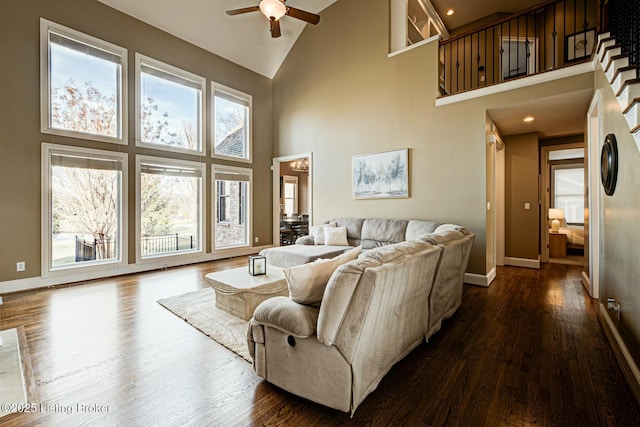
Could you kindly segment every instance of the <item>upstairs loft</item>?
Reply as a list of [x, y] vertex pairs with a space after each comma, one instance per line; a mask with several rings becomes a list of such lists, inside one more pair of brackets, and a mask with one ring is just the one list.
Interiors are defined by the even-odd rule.
[[464, 33], [448, 37], [440, 30], [439, 58], [440, 62], [439, 89], [441, 98], [580, 64], [590, 62], [597, 47], [598, 34], [609, 30], [621, 46], [621, 53], [630, 57], [629, 66], [634, 67], [638, 78], [638, 55], [640, 51], [639, 18], [640, 0], [551, 0]]

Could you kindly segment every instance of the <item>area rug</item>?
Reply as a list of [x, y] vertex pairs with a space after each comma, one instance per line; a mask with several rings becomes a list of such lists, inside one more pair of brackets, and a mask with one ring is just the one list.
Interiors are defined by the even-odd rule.
[[250, 363], [252, 360], [247, 347], [247, 332], [248, 322], [234, 316], [215, 307], [215, 294], [212, 288], [208, 288], [176, 296], [158, 300], [159, 304], [226, 348], [232, 351]]

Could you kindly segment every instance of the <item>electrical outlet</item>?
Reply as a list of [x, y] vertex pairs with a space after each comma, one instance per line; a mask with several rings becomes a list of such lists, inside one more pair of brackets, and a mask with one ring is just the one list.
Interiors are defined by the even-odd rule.
[[26, 263], [23, 261], [21, 262], [17, 262], [16, 265], [16, 270], [17, 272], [21, 272], [25, 271], [26, 267]]
[[255, 243], [259, 243], [259, 238], [257, 235], [254, 239]]

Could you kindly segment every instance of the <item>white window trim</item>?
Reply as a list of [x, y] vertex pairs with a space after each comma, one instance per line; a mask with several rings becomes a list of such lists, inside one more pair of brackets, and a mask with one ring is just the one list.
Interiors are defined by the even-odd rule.
[[[137, 264], [156, 263], [160, 260], [165, 259], [179, 259], [184, 258], [188, 260], [199, 254], [204, 254], [206, 250], [205, 240], [206, 232], [206, 224], [205, 217], [206, 211], [204, 205], [204, 190], [206, 186], [207, 174], [206, 164], [198, 162], [183, 160], [177, 160], [160, 157], [141, 155], [136, 155], [136, 200], [135, 204], [136, 208], [136, 231], [135, 235], [136, 261]], [[142, 257], [141, 250], [141, 163], [154, 163], [159, 165], [172, 166], [183, 166], [200, 170], [202, 175], [200, 189], [198, 196], [200, 209], [199, 220], [199, 234], [200, 250], [195, 250], [183, 251], [176, 253], [168, 253], [144, 257]]]
[[[211, 221], [212, 225], [211, 242], [212, 253], [222, 253], [240, 248], [252, 247], [253, 225], [253, 170], [249, 168], [222, 165], [214, 163], [211, 167], [212, 185], [211, 202], [212, 214]], [[233, 245], [222, 248], [216, 248], [216, 228], [217, 200], [215, 178], [216, 172], [223, 172], [245, 174], [249, 175], [249, 187], [247, 201], [247, 217], [249, 222], [247, 228], [247, 244]]]
[[[41, 127], [41, 133], [126, 145], [128, 144], [128, 94], [127, 49], [66, 27], [48, 20], [40, 18], [40, 81]], [[120, 130], [120, 136], [112, 137], [69, 130], [51, 128], [50, 117], [50, 58], [49, 39], [48, 35], [50, 30], [56, 33], [90, 45], [120, 56], [121, 60], [120, 90], [117, 95], [120, 108], [120, 114], [118, 126]]]
[[297, 176], [284, 175], [282, 176], [283, 180], [283, 206], [286, 206], [286, 202], [285, 191], [286, 184], [294, 184], [295, 186], [293, 201], [293, 205], [294, 211], [291, 213], [299, 213], [299, 199], [298, 195], [299, 195], [299, 181]]
[[[128, 262], [128, 155], [124, 153], [47, 143], [42, 142], [41, 169], [41, 217], [42, 277], [51, 277], [82, 272], [86, 272], [126, 267]], [[50, 171], [52, 154], [66, 154], [88, 156], [116, 160], [122, 162], [121, 183], [121, 205], [119, 221], [119, 229], [120, 259], [103, 261], [82, 265], [71, 265], [52, 268], [50, 264], [50, 257], [52, 252], [51, 243], [51, 202], [51, 176]]]
[[[204, 131], [206, 120], [205, 96], [206, 92], [206, 79], [198, 75], [138, 53], [135, 53], [135, 83], [136, 87], [135, 94], [135, 136], [136, 146], [171, 152], [175, 152], [199, 155], [205, 155], [205, 144]], [[188, 81], [192, 82], [200, 87], [201, 92], [199, 101], [200, 109], [198, 128], [198, 137], [200, 141], [200, 150], [194, 150], [185, 148], [146, 142], [142, 141], [141, 136], [141, 110], [142, 102], [141, 68], [143, 64], [169, 74], [174, 75]]]
[[[556, 187], [556, 182], [555, 173], [560, 170], [582, 169], [583, 173], [585, 168], [584, 165], [584, 159], [579, 159], [583, 162], [568, 163], [560, 164], [551, 164], [550, 167], [551, 176], [550, 179], [550, 201], [553, 206], [557, 207], [556, 201], [557, 195], [555, 185]], [[565, 214], [565, 220], [568, 225], [575, 226], [584, 226], [585, 222], [585, 218], [583, 216], [583, 222], [569, 222], [566, 217], [566, 212]], [[584, 191], [574, 194], [583, 197], [583, 204], [585, 198]], [[583, 182], [583, 188], [584, 186], [584, 180]]]
[[[252, 95], [250, 95], [224, 85], [215, 82], [211, 82], [211, 157], [216, 159], [229, 160], [237, 162], [252, 163], [253, 119], [253, 112]], [[215, 95], [216, 91], [222, 92], [246, 101], [248, 102], [249, 108], [247, 121], [249, 127], [248, 131], [247, 152], [247, 158], [242, 158], [217, 154], [215, 152], [215, 127]]]

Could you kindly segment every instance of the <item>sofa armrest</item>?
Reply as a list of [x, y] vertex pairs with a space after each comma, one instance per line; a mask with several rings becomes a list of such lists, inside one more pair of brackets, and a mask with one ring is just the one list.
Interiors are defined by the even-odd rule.
[[296, 303], [287, 297], [281, 296], [267, 299], [256, 308], [253, 318], [254, 324], [256, 323], [275, 328], [295, 337], [306, 338], [315, 335], [318, 316], [318, 308]]
[[309, 235], [305, 236], [303, 236], [297, 239], [295, 243], [295, 244], [302, 245], [314, 245], [314, 237]]

